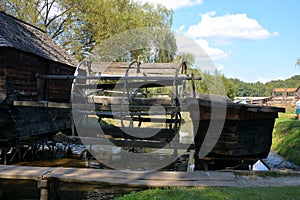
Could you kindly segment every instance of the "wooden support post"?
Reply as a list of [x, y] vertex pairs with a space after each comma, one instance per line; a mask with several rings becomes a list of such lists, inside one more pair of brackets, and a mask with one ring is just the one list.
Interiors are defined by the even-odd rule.
[[195, 151], [194, 150], [190, 150], [189, 155], [189, 157], [187, 167], [187, 172], [194, 172], [195, 167], [194, 158]]
[[2, 180], [0, 178], [0, 199], [3, 199], [2, 186]]
[[194, 83], [195, 79], [193, 72], [191, 75], [192, 82], [192, 86], [193, 98], [196, 98], [196, 92], [195, 85], [195, 81]]
[[48, 200], [49, 193], [48, 188], [49, 188], [48, 185], [48, 181], [46, 180], [38, 180], [38, 187], [40, 190], [40, 200]]
[[4, 155], [3, 161], [4, 165], [7, 165], [7, 154], [8, 150], [6, 149], [2, 151], [4, 152], [4, 153], [3, 157]]

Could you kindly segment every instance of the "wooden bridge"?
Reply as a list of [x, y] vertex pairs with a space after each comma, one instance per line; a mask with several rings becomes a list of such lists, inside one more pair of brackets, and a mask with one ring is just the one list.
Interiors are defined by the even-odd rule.
[[77, 183], [94, 185], [96, 184], [115, 185], [135, 187], [158, 187], [181, 186], [240, 186], [233, 172], [199, 172], [201, 171], [193, 172], [177, 172], [165, 171], [161, 172], [157, 171], [150, 172], [138, 171], [128, 171], [106, 170], [96, 169], [74, 168], [36, 167], [0, 165], [0, 179], [27, 180], [32, 180], [37, 181], [37, 185], [40, 190], [40, 199], [48, 199], [49, 194], [58, 191], [51, 191], [50, 184], [62, 182], [71, 183]]

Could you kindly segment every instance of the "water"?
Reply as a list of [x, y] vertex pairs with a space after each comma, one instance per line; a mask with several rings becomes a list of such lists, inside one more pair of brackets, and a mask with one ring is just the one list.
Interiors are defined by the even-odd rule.
[[[108, 200], [123, 196], [125, 194], [135, 191], [140, 191], [147, 188], [137, 187], [124, 187], [109, 185], [90, 185], [86, 184], [66, 183], [59, 183], [58, 188], [55, 193], [50, 194], [50, 199], [54, 199], [67, 200], [71, 199], [74, 200], [92, 200], [96, 199], [103, 200]], [[34, 199], [38, 200], [40, 197], [40, 192], [37, 186], [36, 181], [20, 180], [3, 180], [2, 183], [2, 199], [12, 200], [15, 199]]]
[[[103, 147], [91, 147], [82, 145], [71, 145], [65, 150], [63, 144], [57, 143], [55, 150], [57, 155], [49, 160], [20, 162], [15, 164], [21, 166], [62, 167], [85, 168], [108, 169], [107, 167], [97, 160], [92, 158], [86, 149], [92, 148], [96, 149], [98, 148], [102, 151], [111, 151], [111, 155], [120, 155], [120, 149], [103, 149]], [[56, 189], [59, 199], [72, 199], [76, 200], [83, 199], [87, 200], [100, 199], [112, 199], [134, 191], [139, 191], [147, 188], [112, 185], [92, 185], [69, 183], [60, 183]], [[39, 199], [39, 192], [36, 181], [12, 180], [5, 180], [2, 182], [3, 194], [3, 199]], [[269, 155], [265, 160], [272, 169], [285, 169], [300, 170], [300, 167], [295, 165], [281, 157], [277, 154], [271, 151]], [[254, 170], [268, 170], [259, 160], [254, 166]], [[172, 165], [163, 170], [175, 170], [175, 165]], [[161, 156], [165, 156], [166, 152], [162, 152]], [[43, 150], [47, 152], [47, 148]]]
[[[87, 168], [104, 169], [109, 169], [99, 161], [95, 159], [88, 153], [87, 149], [96, 149], [100, 151], [108, 151], [112, 155], [112, 159], [116, 159], [116, 155], [121, 156], [119, 148], [109, 148], [99, 147], [96, 145], [91, 146], [77, 145], [73, 144], [66, 148], [63, 144], [57, 143], [51, 152], [47, 147], [41, 148], [41, 150], [38, 154], [42, 153], [46, 159], [40, 160], [33, 160], [20, 162], [13, 164], [19, 166], [55, 167]], [[61, 199], [83, 200], [106, 199], [113, 199], [134, 191], [138, 191], [148, 189], [144, 187], [135, 187], [106, 184], [98, 185], [94, 185], [70, 183], [61, 183], [55, 188], [56, 194]], [[39, 191], [36, 181], [20, 180], [4, 180], [2, 183], [3, 199], [39, 199]], [[169, 152], [161, 152], [161, 157], [168, 156]], [[173, 165], [163, 170], [169, 170], [174, 167]], [[54, 155], [52, 151], [55, 151]]]

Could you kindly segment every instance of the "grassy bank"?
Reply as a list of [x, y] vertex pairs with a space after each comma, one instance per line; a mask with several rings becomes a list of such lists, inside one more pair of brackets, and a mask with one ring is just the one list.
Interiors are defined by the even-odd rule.
[[285, 112], [287, 113], [279, 113], [279, 117], [276, 121], [273, 133], [273, 142], [272, 149], [279, 154], [284, 157], [293, 162], [297, 165], [300, 165], [300, 121], [295, 119], [295, 115], [293, 110], [289, 111]]
[[194, 200], [201, 199], [223, 200], [227, 199], [234, 200], [247, 199], [251, 200], [266, 199], [278, 200], [285, 199], [298, 199], [300, 195], [300, 185], [295, 187], [251, 187], [247, 188], [217, 187], [204, 187], [182, 188], [174, 188], [160, 189], [148, 190], [127, 195], [120, 198], [117, 200], [139, 200], [141, 199], [146, 200], [150, 199], [163, 200], [168, 200], [170, 199], [175, 200], [179, 200], [192, 199]]

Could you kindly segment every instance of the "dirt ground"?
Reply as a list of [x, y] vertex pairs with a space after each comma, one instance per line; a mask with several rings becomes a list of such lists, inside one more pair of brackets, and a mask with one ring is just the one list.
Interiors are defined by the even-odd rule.
[[253, 187], [257, 186], [261, 187], [274, 186], [280, 187], [281, 186], [300, 186], [300, 176], [278, 177], [263, 177], [239, 176], [238, 179], [239, 185], [242, 187]]

